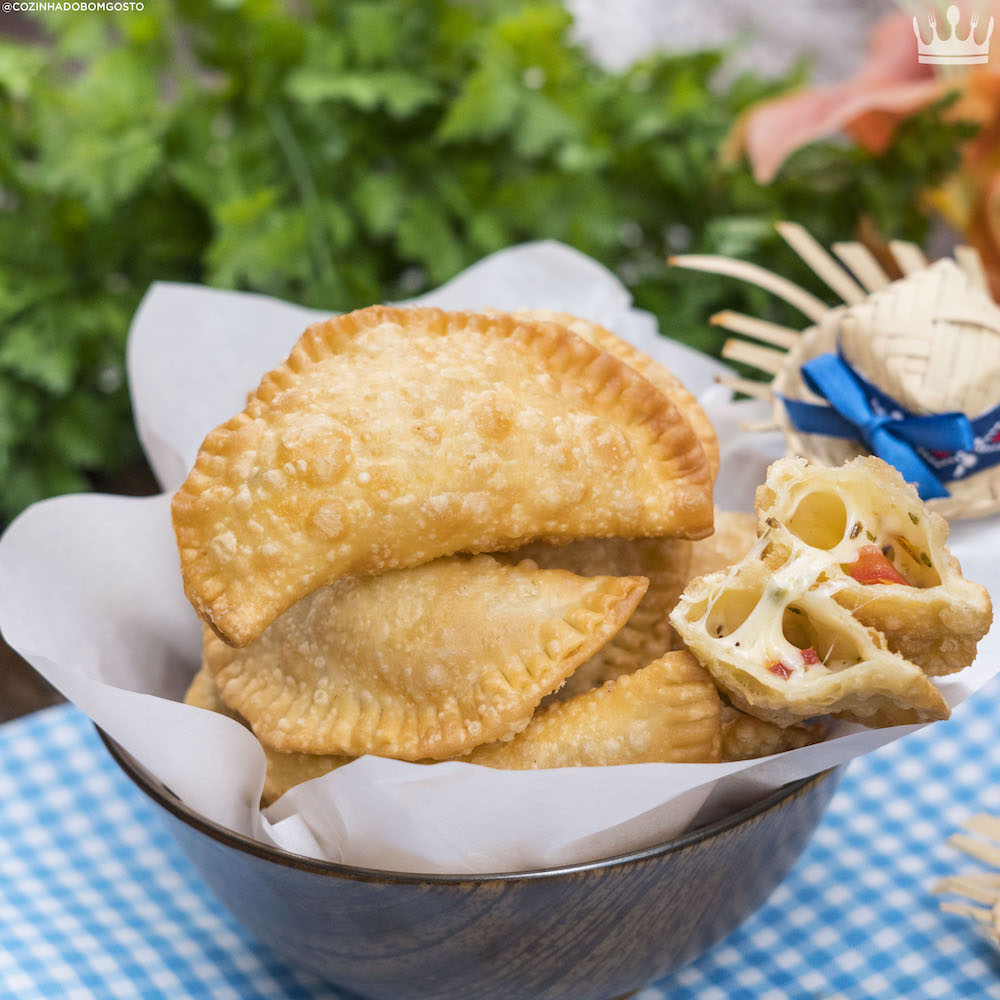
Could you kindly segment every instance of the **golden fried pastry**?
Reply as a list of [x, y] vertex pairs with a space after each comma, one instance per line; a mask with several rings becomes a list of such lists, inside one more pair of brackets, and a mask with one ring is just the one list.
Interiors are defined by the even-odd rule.
[[783, 728], [742, 712], [726, 705], [722, 710], [722, 761], [750, 760], [808, 746], [823, 740], [825, 736], [825, 727], [820, 723], [794, 725]]
[[510, 740], [482, 746], [465, 758], [466, 762], [502, 769], [522, 770], [577, 766], [600, 766], [655, 762], [719, 762], [721, 745], [720, 700], [710, 677], [688, 652], [671, 652], [641, 669], [574, 698], [541, 709], [524, 731]]
[[640, 576], [649, 579], [648, 589], [633, 614], [614, 638], [574, 671], [563, 686], [550, 697], [554, 699], [565, 700], [617, 677], [643, 667], [669, 651], [676, 637], [667, 617], [687, 582], [691, 543], [678, 539], [583, 539], [561, 546], [534, 543], [500, 557], [505, 561], [533, 560], [543, 569], [562, 569], [584, 576]]
[[950, 710], [938, 691], [920, 668], [890, 650], [882, 634], [863, 625], [833, 599], [823, 579], [828, 563], [811, 551], [793, 553], [782, 561], [778, 542], [768, 554], [771, 537], [784, 529], [768, 530], [743, 562], [729, 570], [696, 579], [687, 587], [670, 619], [682, 639], [739, 709], [783, 727], [813, 716], [836, 713], [874, 727], [947, 718]]
[[539, 538], [559, 543], [581, 537], [702, 537], [712, 530], [711, 477], [703, 448], [678, 407], [631, 368], [558, 325], [500, 316], [377, 306], [313, 325], [303, 334], [286, 362], [265, 376], [244, 411], [207, 435], [190, 476], [174, 497], [172, 510], [186, 593], [201, 617], [232, 646], [246, 646], [295, 601], [342, 576], [419, 565], [449, 554], [510, 549]]
[[[265, 807], [275, 801], [289, 789], [310, 779], [321, 776], [351, 761], [352, 757], [279, 752], [264, 745], [267, 768], [260, 804]], [[246, 727], [250, 728], [246, 720], [227, 706], [219, 694], [217, 686], [210, 672], [204, 666], [195, 676], [184, 699], [186, 704], [218, 713], [233, 719]]]
[[757, 518], [755, 514], [715, 510], [714, 533], [706, 538], [690, 544], [691, 559], [686, 583], [695, 578], [724, 569], [742, 560], [757, 540]]
[[714, 428], [692, 394], [668, 368], [605, 328], [568, 313], [541, 309], [516, 310], [513, 315], [538, 320], [554, 322], [566, 327], [588, 342], [626, 363], [672, 400], [691, 425], [703, 447], [714, 481], [718, 472], [720, 459], [718, 439]]
[[826, 560], [830, 593], [860, 621], [884, 633], [889, 648], [918, 665], [929, 675], [942, 675], [963, 669], [974, 661], [977, 644], [992, 622], [992, 605], [986, 589], [963, 578], [959, 563], [947, 548], [948, 524], [940, 515], [927, 509], [914, 489], [895, 468], [875, 457], [859, 457], [838, 468], [813, 467], [803, 459], [788, 459], [772, 464], [765, 484], [757, 489], [757, 507], [762, 521], [773, 520], [788, 528], [794, 547], [807, 549]]
[[358, 756], [367, 753], [410, 760], [447, 758], [467, 753], [479, 744], [506, 737], [525, 727], [538, 703], [615, 634], [632, 613], [647, 587], [642, 577], [582, 577], [560, 570], [541, 570], [529, 560], [509, 567], [486, 555], [469, 559], [447, 558], [415, 568], [373, 576], [344, 578], [309, 595], [284, 614], [252, 645], [236, 651], [205, 629], [205, 660], [226, 703], [246, 718], [262, 743], [280, 750]]

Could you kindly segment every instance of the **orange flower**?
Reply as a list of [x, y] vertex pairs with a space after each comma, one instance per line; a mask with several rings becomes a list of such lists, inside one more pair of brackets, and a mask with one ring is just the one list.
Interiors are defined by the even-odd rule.
[[979, 134], [963, 145], [961, 168], [938, 189], [929, 193], [928, 200], [982, 255], [995, 299], [1000, 300], [1000, 73], [983, 70], [968, 74], [962, 82], [963, 91], [954, 113], [980, 124]]
[[859, 143], [877, 154], [887, 147], [897, 124], [912, 112], [929, 104], [946, 92], [944, 82], [934, 77], [930, 66], [918, 63], [911, 20], [907, 15], [893, 14], [879, 22], [872, 35], [866, 60], [858, 74], [849, 80], [831, 86], [802, 91], [761, 102], [748, 113], [741, 125], [741, 136], [757, 180], [763, 184], [771, 181], [789, 155], [801, 146], [842, 131], [848, 131]]
[[[853, 78], [828, 87], [810, 89], [762, 102], [748, 112], [732, 135], [729, 149], [745, 149], [758, 183], [771, 182], [789, 155], [802, 146], [843, 131], [875, 155], [886, 150], [900, 121], [956, 89], [959, 97], [947, 113], [950, 119], [976, 122], [981, 126], [977, 136], [962, 146], [962, 167], [944, 186], [928, 194], [928, 201], [982, 253], [995, 293], [1000, 299], [1000, 71], [992, 63], [949, 68], [946, 74], [935, 74], [932, 66], [918, 62], [912, 16], [899, 13], [884, 18], [873, 31], [865, 63]], [[1000, 21], [1000, 0], [979, 5], [980, 23], [976, 37], [984, 38], [989, 15]], [[972, 8], [964, 11], [959, 26], [960, 35], [967, 31]], [[930, 38], [925, 18], [919, 18], [922, 37]], [[938, 30], [943, 34], [950, 29], [941, 17]], [[1000, 47], [998, 37], [993, 38], [994, 47]]]

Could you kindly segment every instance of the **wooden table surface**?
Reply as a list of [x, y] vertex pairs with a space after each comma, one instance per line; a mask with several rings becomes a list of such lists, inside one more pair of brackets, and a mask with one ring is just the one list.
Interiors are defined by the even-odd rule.
[[4, 642], [0, 638], [0, 723], [5, 722], [28, 713], [63, 701], [63, 697], [25, 661]]

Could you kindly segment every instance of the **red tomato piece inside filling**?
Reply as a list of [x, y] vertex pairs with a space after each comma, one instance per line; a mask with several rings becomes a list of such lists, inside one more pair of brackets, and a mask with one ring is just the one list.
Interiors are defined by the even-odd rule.
[[767, 669], [783, 679], [786, 679], [791, 676], [792, 670], [780, 661], [773, 661], [772, 663], [768, 664]]
[[906, 581], [880, 549], [874, 544], [862, 546], [858, 553], [858, 559], [848, 567], [848, 573], [856, 581], [863, 584], [899, 584], [908, 585]]

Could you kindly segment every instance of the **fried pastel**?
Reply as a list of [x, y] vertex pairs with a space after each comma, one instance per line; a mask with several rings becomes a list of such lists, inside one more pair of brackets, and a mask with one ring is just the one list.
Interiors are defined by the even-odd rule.
[[710, 468], [713, 483], [717, 475], [720, 460], [718, 439], [714, 428], [693, 395], [668, 368], [604, 327], [568, 313], [541, 309], [516, 310], [513, 315], [530, 319], [559, 323], [588, 342], [626, 363], [672, 400], [689, 422], [701, 444]]
[[678, 539], [583, 539], [561, 546], [534, 543], [501, 557], [506, 561], [529, 558], [545, 569], [562, 569], [584, 576], [610, 575], [646, 577], [649, 581], [648, 589], [633, 614], [614, 638], [574, 671], [565, 684], [550, 697], [565, 700], [646, 665], [669, 651], [676, 638], [667, 618], [687, 582], [691, 543]]
[[711, 476], [701, 444], [677, 406], [632, 369], [559, 325], [510, 317], [376, 306], [309, 326], [284, 364], [265, 376], [244, 411], [207, 435], [190, 476], [174, 497], [172, 510], [186, 594], [201, 617], [232, 646], [246, 646], [295, 601], [343, 576], [416, 566], [449, 554], [511, 549], [534, 539], [562, 542], [581, 537], [702, 537], [712, 530]]
[[813, 716], [835, 713], [873, 727], [947, 718], [951, 712], [939, 692], [919, 667], [890, 650], [882, 634], [862, 624], [833, 599], [820, 580], [825, 571], [825, 561], [794, 553], [783, 562], [776, 551], [766, 555], [770, 532], [762, 537], [744, 561], [731, 569], [693, 580], [670, 617], [675, 630], [737, 708], [777, 726], [788, 726]]
[[721, 745], [720, 698], [709, 676], [688, 652], [671, 652], [642, 668], [565, 702], [554, 703], [538, 711], [528, 726], [511, 740], [484, 745], [465, 758], [466, 762], [502, 769], [522, 770], [580, 766], [603, 766], [655, 762], [683, 763], [719, 762]]
[[[267, 768], [261, 799], [261, 806], [270, 805], [289, 789], [310, 779], [321, 776], [351, 761], [352, 757], [279, 752], [262, 744], [265, 753]], [[249, 722], [228, 707], [219, 694], [216, 683], [207, 668], [203, 667], [195, 676], [184, 699], [185, 704], [215, 712], [233, 719], [249, 729]]]
[[343, 578], [299, 601], [250, 646], [236, 651], [205, 629], [204, 657], [226, 703], [246, 718], [261, 742], [278, 750], [359, 756], [365, 753], [411, 760], [460, 756], [482, 743], [506, 737], [525, 727], [538, 703], [615, 634], [636, 607], [646, 588], [644, 577], [582, 577], [560, 570], [541, 570], [529, 560], [509, 567], [488, 556], [447, 558], [412, 569], [371, 576]]
[[706, 538], [690, 544], [691, 558], [686, 583], [695, 578], [724, 569], [739, 562], [746, 556], [757, 540], [757, 517], [753, 514], [723, 511], [716, 509], [713, 534]]
[[803, 459], [787, 459], [771, 465], [765, 484], [757, 489], [757, 507], [763, 525], [770, 519], [783, 525], [800, 545], [826, 558], [832, 595], [860, 621], [883, 632], [890, 648], [934, 676], [959, 671], [973, 662], [978, 641], [987, 633], [992, 620], [992, 605], [986, 589], [963, 578], [960, 564], [946, 546], [949, 528], [943, 517], [927, 508], [898, 471], [880, 459], [869, 456], [855, 459], [838, 468], [812, 467]]
[[730, 706], [722, 708], [722, 761], [749, 760], [797, 749], [822, 741], [825, 735], [825, 729], [822, 723], [801, 724], [783, 728], [742, 712]]

